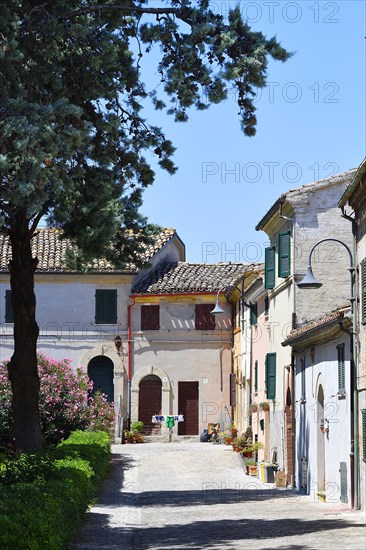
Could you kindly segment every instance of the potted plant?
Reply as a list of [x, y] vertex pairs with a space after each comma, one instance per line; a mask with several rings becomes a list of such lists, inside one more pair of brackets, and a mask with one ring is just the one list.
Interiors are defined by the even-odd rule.
[[255, 460], [251, 459], [245, 459], [245, 463], [247, 474], [251, 476], [257, 476], [258, 472], [258, 468], [256, 463]]
[[142, 433], [143, 429], [143, 422], [141, 421], [136, 421], [131, 424], [131, 430], [133, 441], [136, 443], [143, 443], [144, 441], [144, 437]]
[[259, 450], [264, 448], [264, 446], [262, 442], [253, 443], [249, 441], [248, 441], [241, 452], [242, 452], [243, 456], [250, 457], [252, 458], [254, 453], [255, 455]]
[[251, 403], [249, 406], [249, 413], [252, 414], [258, 411], [258, 404], [256, 403]]
[[234, 423], [231, 423], [229, 426], [229, 430], [230, 428], [232, 438], [238, 437], [237, 436], [237, 432], [238, 432], [237, 428], [236, 428]]
[[219, 433], [220, 436], [224, 441], [226, 445], [230, 445], [232, 441], [232, 437], [231, 436], [228, 432], [224, 431], [223, 431]]
[[260, 409], [263, 411], [269, 411], [270, 409], [270, 405], [268, 401], [264, 401], [266, 402], [261, 402], [259, 405]]
[[134, 441], [134, 435], [132, 431], [128, 430], [124, 430], [124, 437], [125, 443], [133, 443]]

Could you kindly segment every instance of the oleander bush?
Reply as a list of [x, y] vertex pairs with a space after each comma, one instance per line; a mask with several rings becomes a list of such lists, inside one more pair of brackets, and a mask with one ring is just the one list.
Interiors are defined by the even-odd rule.
[[[55, 360], [40, 354], [38, 358], [38, 370], [40, 378], [40, 402], [39, 400], [42, 433], [45, 446], [55, 445], [67, 437], [75, 430], [100, 430], [109, 432], [112, 428], [114, 421], [114, 409], [113, 404], [108, 403], [106, 397], [102, 394], [97, 392], [91, 395], [93, 384], [89, 377], [79, 369], [74, 373], [69, 359]], [[6, 364], [0, 366], [0, 447], [5, 447], [11, 443], [13, 437], [12, 428], [11, 400], [12, 394]]]
[[97, 489], [108, 472], [110, 459], [110, 435], [104, 432], [78, 432], [72, 434], [69, 438], [58, 445], [56, 449], [32, 454], [24, 454], [18, 457], [0, 457], [0, 549], [5, 550], [57, 550], [66, 549], [75, 534], [76, 530], [84, 518], [85, 511], [95, 498]]

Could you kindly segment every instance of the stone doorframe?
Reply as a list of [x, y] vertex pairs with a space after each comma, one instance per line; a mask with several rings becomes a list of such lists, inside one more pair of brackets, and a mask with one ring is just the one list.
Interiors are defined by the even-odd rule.
[[86, 373], [88, 372], [88, 364], [94, 357], [101, 356], [108, 357], [113, 362], [114, 370], [114, 401], [117, 410], [118, 405], [119, 395], [124, 399], [123, 390], [124, 392], [124, 383], [123, 385], [125, 369], [122, 359], [116, 351], [114, 342], [105, 342], [86, 352], [83, 356], [78, 366]]
[[171, 414], [170, 408], [171, 400], [171, 384], [167, 373], [161, 369], [153, 366], [146, 366], [138, 370], [134, 375], [131, 382], [131, 422], [138, 421], [139, 411], [139, 393], [140, 389], [139, 386], [142, 379], [147, 376], [154, 375], [161, 379], [162, 385], [162, 414]]

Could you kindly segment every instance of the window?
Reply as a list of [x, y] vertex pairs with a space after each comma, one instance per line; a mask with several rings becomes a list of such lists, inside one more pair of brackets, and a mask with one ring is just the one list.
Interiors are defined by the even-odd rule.
[[290, 274], [290, 232], [279, 233], [278, 240], [278, 273], [279, 277], [288, 277]]
[[265, 317], [268, 317], [269, 315], [269, 300], [268, 295], [266, 298], [265, 296], [264, 305], [264, 313]]
[[117, 324], [117, 290], [97, 289], [95, 295], [95, 324]]
[[214, 308], [214, 304], [197, 304], [195, 307], [195, 330], [215, 330], [215, 317], [210, 313]]
[[250, 325], [255, 325], [257, 324], [258, 312], [257, 304], [251, 304], [250, 307]]
[[275, 399], [276, 395], [276, 353], [268, 353], [266, 356], [266, 395], [267, 399]]
[[12, 302], [12, 291], [10, 290], [6, 290], [5, 293], [5, 322], [8, 323], [14, 323], [13, 305]]
[[230, 376], [230, 405], [231, 407], [235, 407], [236, 405], [236, 375], [233, 373], [231, 373]]
[[258, 390], [258, 362], [256, 359], [254, 366], [254, 391], [257, 392]]
[[366, 325], [366, 259], [363, 259], [360, 265], [361, 277], [361, 322]]
[[160, 330], [160, 305], [141, 305], [141, 330]]
[[266, 247], [265, 250], [265, 288], [270, 289], [274, 288], [275, 284], [275, 247]]
[[305, 358], [301, 358], [300, 362], [301, 376], [301, 401], [304, 402], [306, 401], [306, 367]]
[[338, 362], [338, 394], [340, 394], [344, 395], [345, 393], [345, 344], [342, 344], [337, 346]]

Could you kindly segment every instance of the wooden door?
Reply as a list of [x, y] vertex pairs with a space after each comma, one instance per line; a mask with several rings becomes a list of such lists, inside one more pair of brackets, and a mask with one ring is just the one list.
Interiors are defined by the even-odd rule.
[[199, 391], [198, 382], [178, 382], [178, 413], [184, 415], [184, 422], [180, 422], [178, 425], [178, 435], [198, 435], [199, 429]]
[[164, 414], [165, 411], [161, 411], [162, 399], [162, 383], [159, 377], [150, 374], [142, 379], [139, 386], [139, 418], [144, 424], [144, 435], [159, 435], [161, 429], [160, 424], [152, 424], [152, 416], [158, 414]]

